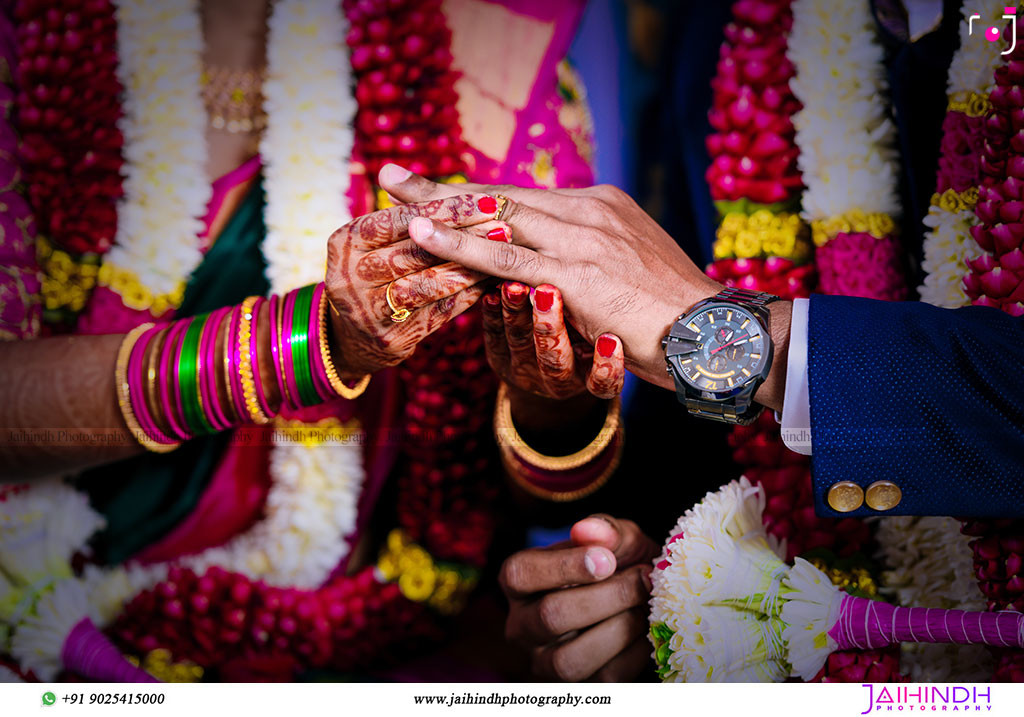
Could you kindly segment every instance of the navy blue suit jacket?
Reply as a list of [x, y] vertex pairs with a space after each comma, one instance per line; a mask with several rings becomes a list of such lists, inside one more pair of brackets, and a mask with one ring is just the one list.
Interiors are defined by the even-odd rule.
[[1024, 321], [994, 309], [977, 307], [947, 310], [916, 302], [895, 303], [856, 298], [814, 295], [810, 301], [808, 323], [808, 374], [813, 451], [812, 464], [816, 510], [825, 517], [881, 515], [865, 506], [855, 512], [840, 514], [829, 507], [826, 498], [829, 488], [838, 481], [851, 481], [865, 488], [878, 479], [897, 483], [904, 495], [899, 505], [883, 514], [942, 515], [973, 517], [1024, 517]]

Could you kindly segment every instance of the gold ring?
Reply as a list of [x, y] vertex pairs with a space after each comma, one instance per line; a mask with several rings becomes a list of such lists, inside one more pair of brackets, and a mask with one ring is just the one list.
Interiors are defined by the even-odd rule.
[[404, 322], [410, 317], [411, 313], [408, 309], [396, 307], [391, 297], [391, 290], [394, 280], [387, 285], [385, 298], [388, 306], [393, 312], [390, 317], [391, 321], [395, 323], [400, 323]]
[[497, 208], [494, 217], [494, 221], [502, 221], [502, 216], [506, 208], [510, 201], [506, 196], [498, 194], [495, 197], [497, 204]]

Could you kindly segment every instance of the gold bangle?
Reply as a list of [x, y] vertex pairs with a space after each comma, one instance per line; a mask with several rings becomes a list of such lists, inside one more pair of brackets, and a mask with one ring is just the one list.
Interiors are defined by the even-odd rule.
[[515, 484], [525, 492], [537, 498], [554, 502], [570, 502], [584, 498], [592, 494], [606, 484], [620, 464], [624, 448], [624, 427], [620, 424], [616, 430], [618, 442], [615, 448], [615, 452], [608, 465], [596, 478], [582, 488], [570, 491], [554, 491], [538, 486], [529, 480], [523, 473], [522, 467], [518, 465], [512, 449], [508, 447], [502, 447], [500, 454], [502, 465]]
[[495, 435], [499, 444], [512, 450], [525, 462], [542, 470], [555, 471], [571, 470], [587, 464], [602, 453], [615, 435], [619, 425], [621, 403], [618, 396], [610, 402], [604, 424], [594, 439], [586, 447], [575, 453], [564, 456], [546, 456], [531, 448], [520, 435], [515, 427], [511, 412], [511, 401], [508, 394], [507, 386], [503, 383], [499, 389], [494, 418]]
[[135, 416], [131, 404], [130, 387], [127, 374], [129, 360], [133, 349], [139, 338], [147, 331], [153, 327], [154, 323], [145, 323], [136, 327], [126, 335], [121, 344], [118, 352], [115, 369], [115, 380], [118, 402], [124, 421], [129, 431], [140, 445], [150, 452], [159, 453], [167, 453], [178, 447], [180, 443], [165, 444], [153, 440], [142, 428]]
[[251, 346], [251, 335], [252, 327], [256, 320], [253, 308], [259, 297], [251, 296], [243, 301], [239, 325], [238, 344], [240, 357], [239, 364], [240, 381], [242, 385], [243, 397], [250, 419], [257, 424], [266, 424], [270, 419], [263, 411], [258, 400], [252, 363]]
[[329, 303], [325, 290], [321, 296], [319, 310], [319, 348], [322, 360], [329, 383], [333, 390], [345, 399], [352, 400], [363, 394], [371, 379], [371, 374], [364, 375], [355, 386], [350, 388], [341, 380], [331, 358], [327, 337], [327, 307]]

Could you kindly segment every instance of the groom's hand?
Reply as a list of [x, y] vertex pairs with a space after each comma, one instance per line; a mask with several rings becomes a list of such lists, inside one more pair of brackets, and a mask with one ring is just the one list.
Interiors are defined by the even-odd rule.
[[[621, 339], [627, 368], [643, 379], [671, 390], [675, 386], [667, 373], [661, 341], [675, 320], [699, 301], [714, 295], [724, 287], [705, 275], [666, 232], [625, 193], [611, 186], [547, 190], [467, 184], [452, 188], [429, 181], [395, 165], [386, 165], [379, 174], [382, 187], [402, 201], [434, 200], [449, 196], [453, 190], [506, 195], [510, 200], [500, 218], [512, 228], [513, 243], [484, 241], [466, 231], [424, 218], [410, 220], [409, 233], [414, 242], [428, 252], [469, 269], [534, 286], [547, 283], [559, 287], [573, 326], [592, 344], [601, 333], [613, 333]], [[754, 397], [763, 405], [781, 411], [784, 395], [791, 303], [780, 301], [770, 304], [770, 326], [775, 349], [772, 372]]]
[[628, 681], [637, 677], [647, 665], [651, 649], [646, 637], [651, 564], [658, 547], [632, 522], [596, 514], [573, 525], [570, 541], [546, 548], [525, 550], [510, 556], [503, 565], [499, 580], [510, 604], [505, 637], [532, 649], [534, 672], [541, 678], [569, 681]]

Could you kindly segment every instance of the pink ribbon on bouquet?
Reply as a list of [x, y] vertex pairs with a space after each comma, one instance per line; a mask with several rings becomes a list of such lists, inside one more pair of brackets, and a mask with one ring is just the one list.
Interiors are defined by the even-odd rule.
[[89, 618], [84, 618], [74, 626], [65, 640], [62, 651], [62, 662], [67, 669], [97, 682], [159, 682], [147, 672], [129, 663], [103, 633], [98, 630]]
[[846, 595], [841, 603], [839, 619], [827, 634], [837, 642], [839, 651], [853, 648], [872, 649], [905, 642], [928, 643], [982, 644], [999, 647], [1024, 647], [1024, 613], [1010, 612], [974, 612], [936, 608], [900, 607], [884, 602]]

